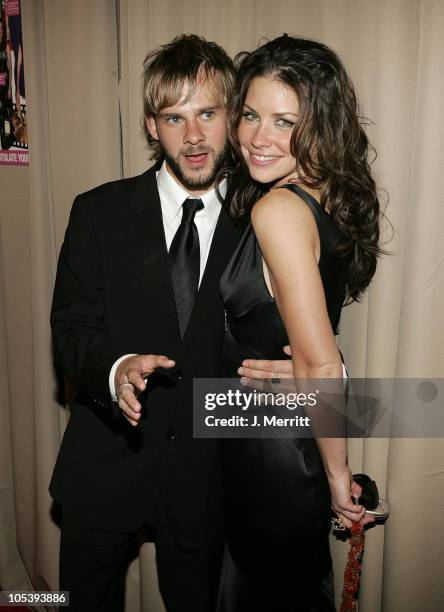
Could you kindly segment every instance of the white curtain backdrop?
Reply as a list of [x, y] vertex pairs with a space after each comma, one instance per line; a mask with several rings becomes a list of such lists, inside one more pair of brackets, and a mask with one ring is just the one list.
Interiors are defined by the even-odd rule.
[[[28, 580], [37, 588], [57, 588], [58, 529], [51, 516], [51, 502], [47, 488], [67, 416], [55, 396], [48, 320], [55, 266], [74, 195], [103, 182], [143, 171], [150, 165], [141, 133], [141, 69], [147, 51], [183, 32], [200, 34], [223, 45], [230, 54], [255, 48], [261, 38], [271, 38], [283, 32], [316, 38], [334, 48], [341, 56], [356, 86], [363, 114], [373, 120], [367, 131], [379, 154], [374, 166], [378, 182], [390, 197], [386, 211], [394, 227], [394, 236], [386, 246], [392, 253], [380, 260], [377, 275], [362, 302], [344, 309], [339, 340], [351, 375], [371, 377], [443, 377], [444, 351], [444, 217], [440, 180], [444, 163], [444, 123], [441, 116], [444, 93], [444, 3], [440, 0], [263, 0], [226, 1], [176, 0], [22, 0], [24, 60], [29, 116], [30, 168], [0, 168], [0, 584], [3, 589], [27, 588]], [[389, 499], [392, 513], [385, 526], [368, 531], [359, 612], [437, 612], [444, 609], [444, 583], [442, 579], [444, 508], [444, 446], [442, 438], [351, 440], [348, 453], [353, 472], [366, 471], [377, 480], [381, 494]], [[146, 543], [129, 571], [127, 585], [127, 612], [164, 610], [157, 589], [153, 546]], [[332, 539], [338, 597], [347, 546]], [[390, 227], [383, 234], [390, 239]]]

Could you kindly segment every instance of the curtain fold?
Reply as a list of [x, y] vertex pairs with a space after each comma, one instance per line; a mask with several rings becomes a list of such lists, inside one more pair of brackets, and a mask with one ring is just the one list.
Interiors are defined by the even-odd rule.
[[[23, 48], [28, 107], [28, 130], [30, 145], [30, 168], [0, 168], [2, 225], [6, 239], [2, 246], [5, 296], [6, 358], [2, 350], [2, 391], [1, 422], [6, 424], [0, 433], [0, 446], [2, 450], [2, 483], [14, 482], [14, 513], [11, 504], [7, 505], [7, 484], [0, 505], [0, 517], [9, 510], [2, 524], [2, 543], [0, 557], [9, 555], [7, 564], [0, 562], [0, 586], [57, 590], [59, 530], [52, 516], [52, 501], [48, 492], [48, 486], [67, 418], [66, 410], [60, 404], [52, 363], [49, 316], [58, 250], [62, 241], [72, 201], [76, 194], [101, 182], [119, 178], [121, 164], [117, 88], [117, 46], [115, 5], [107, 1], [63, 3], [52, 0], [22, 0]], [[14, 523], [17, 527], [15, 554], [3, 546], [3, 542], [14, 536]], [[6, 449], [12, 448], [10, 460]], [[26, 571], [31, 582], [26, 584]], [[8, 530], [3, 540], [3, 528]]]
[[[23, 30], [26, 38], [27, 60], [26, 84], [30, 101], [28, 114], [31, 162], [30, 167], [30, 246], [31, 256], [30, 279], [33, 327], [30, 340], [33, 362], [33, 397], [34, 429], [33, 433], [34, 463], [26, 466], [18, 459], [15, 464], [22, 471], [31, 472], [35, 485], [34, 495], [28, 501], [33, 510], [34, 525], [28, 529], [34, 540], [34, 554], [32, 563], [25, 543], [21, 544], [20, 550], [24, 558], [36, 589], [54, 588], [58, 581], [58, 558], [52, 551], [57, 551], [59, 539], [58, 528], [50, 518], [52, 502], [47, 489], [60, 442], [64, 417], [57, 402], [57, 387], [52, 365], [49, 319], [48, 314], [51, 304], [52, 285], [55, 274], [56, 253], [54, 223], [54, 205], [52, 189], [52, 173], [49, 130], [49, 112], [45, 47], [42, 43], [45, 39], [43, 6], [39, 3], [23, 2]], [[18, 513], [18, 517], [23, 522], [27, 519]]]
[[[444, 230], [440, 175], [444, 164], [444, 125], [440, 117], [444, 91], [444, 3], [439, 0], [276, 0], [271, 4], [263, 0], [236, 2], [157, 0], [75, 0], [22, 0], [24, 61], [27, 93], [31, 165], [27, 168], [0, 168], [0, 529], [0, 586], [27, 589], [27, 574], [35, 587], [57, 589], [59, 531], [51, 516], [51, 502], [47, 488], [67, 416], [56, 395], [49, 335], [49, 311], [57, 257], [74, 195], [100, 183], [143, 172], [151, 163], [141, 133], [142, 98], [141, 67], [146, 52], [184, 32], [200, 34], [223, 45], [230, 54], [255, 48], [262, 37], [271, 38], [283, 32], [316, 38], [333, 47], [341, 56], [356, 86], [363, 114], [373, 121], [366, 129], [378, 152], [374, 167], [387, 212], [394, 229], [384, 225], [384, 234], [390, 254], [381, 258], [376, 276], [362, 302], [344, 309], [339, 342], [351, 375], [357, 377], [443, 377], [444, 356]], [[444, 609], [444, 586], [440, 573], [443, 552], [444, 461], [442, 438], [349, 440], [349, 459], [353, 472], [366, 471], [377, 480], [381, 495], [388, 497], [392, 512], [386, 524], [368, 531], [359, 607], [361, 612], [432, 612]], [[158, 592], [153, 545], [147, 542], [127, 574], [127, 612], [165, 610]], [[332, 539], [337, 594], [339, 598], [347, 546]]]
[[17, 549], [16, 528], [16, 521], [14, 505], [14, 495], [11, 440], [10, 435], [10, 413], [6, 332], [5, 294], [4, 290], [3, 271], [2, 225], [0, 222], [0, 405], [4, 409], [0, 411], [0, 430], [1, 434], [0, 455], [0, 531], [1, 535], [0, 554], [0, 585], [3, 590], [26, 590], [30, 585], [24, 565]]

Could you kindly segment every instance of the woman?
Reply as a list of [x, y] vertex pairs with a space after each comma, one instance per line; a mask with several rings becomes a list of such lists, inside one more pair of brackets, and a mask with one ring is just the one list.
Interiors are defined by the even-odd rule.
[[[220, 282], [227, 313], [227, 330], [224, 348], [224, 374], [233, 376], [238, 362], [248, 356], [279, 358], [282, 345], [290, 343], [295, 379], [342, 379], [342, 360], [335, 341], [343, 301], [357, 300], [373, 278], [379, 251], [379, 205], [367, 158], [370, 144], [359, 122], [354, 89], [338, 57], [328, 47], [313, 41], [284, 35], [241, 57], [235, 92], [229, 108], [230, 140], [236, 153], [231, 173], [231, 210], [239, 221], [252, 219]], [[353, 502], [359, 497], [359, 488], [353, 484], [347, 463], [345, 438], [229, 440], [224, 445], [228, 543], [233, 562], [231, 578], [223, 584], [223, 607], [231, 612], [333, 610], [324, 589], [331, 567], [328, 540], [331, 506], [344, 526], [351, 527], [353, 521], [370, 522], [363, 507]]]

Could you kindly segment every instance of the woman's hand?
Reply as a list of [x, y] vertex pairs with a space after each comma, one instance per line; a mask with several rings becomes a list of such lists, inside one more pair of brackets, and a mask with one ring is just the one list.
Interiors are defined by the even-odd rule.
[[353, 523], [359, 522], [364, 525], [375, 521], [374, 517], [365, 514], [365, 508], [357, 503], [353, 503], [352, 498], [357, 501], [361, 493], [361, 487], [356, 483], [352, 481], [352, 476], [350, 468], [347, 465], [341, 473], [327, 475], [330, 487], [331, 495], [331, 506], [346, 528], [350, 529]]

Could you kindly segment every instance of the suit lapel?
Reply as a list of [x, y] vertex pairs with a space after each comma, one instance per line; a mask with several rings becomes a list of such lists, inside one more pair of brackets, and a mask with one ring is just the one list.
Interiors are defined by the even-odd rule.
[[155, 169], [151, 169], [139, 177], [129, 204], [129, 209], [134, 213], [134, 220], [133, 231], [135, 248], [146, 279], [159, 305], [158, 316], [163, 318], [176, 348], [180, 343], [180, 335], [174, 294], [173, 290], [163, 224], [160, 200], [157, 188]]
[[179, 353], [179, 358], [186, 351], [204, 322], [208, 314], [208, 305], [209, 301], [214, 300], [214, 293], [218, 291], [218, 282], [228, 262], [234, 251], [239, 239], [239, 233], [226, 211], [222, 208], [215, 230], [208, 259], [200, 287], [198, 293], [183, 340]]
[[157, 187], [155, 168], [152, 168], [138, 178], [128, 208], [134, 215], [132, 252], [142, 268], [142, 273], [152, 291], [147, 294], [147, 299], [151, 299], [153, 294], [158, 303], [157, 316], [162, 317], [173, 343], [174, 353], [178, 347], [178, 358], [187, 350], [208, 315], [208, 302], [215, 299], [214, 292], [218, 292], [218, 282], [239, 240], [239, 233], [226, 211], [222, 208], [215, 230], [206, 267], [191, 316], [181, 344], [181, 340], [174, 294], [165, 239], [160, 200]]

